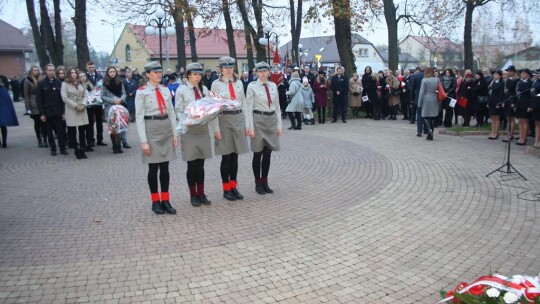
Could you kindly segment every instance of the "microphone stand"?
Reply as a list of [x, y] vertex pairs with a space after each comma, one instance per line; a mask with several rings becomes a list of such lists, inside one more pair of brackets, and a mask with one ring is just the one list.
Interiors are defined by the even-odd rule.
[[[510, 138], [506, 144], [506, 162], [501, 166], [486, 175], [486, 177], [488, 177], [494, 173], [499, 172], [508, 174], [512, 174], [516, 173], [527, 182], [527, 178], [526, 178], [512, 165], [510, 161], [511, 149], [512, 137], [510, 137]], [[513, 96], [511, 96], [496, 105], [498, 107], [506, 102], [523, 94], [530, 91], [532, 89], [532, 85], [531, 88], [528, 89]], [[510, 132], [510, 124], [508, 124], [508, 132]]]

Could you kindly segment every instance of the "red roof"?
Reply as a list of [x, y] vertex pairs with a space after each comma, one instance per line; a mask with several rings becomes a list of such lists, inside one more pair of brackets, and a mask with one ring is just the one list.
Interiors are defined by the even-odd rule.
[[[229, 55], [227, 35], [225, 29], [216, 29], [208, 30], [195, 28], [197, 55], [202, 58], [217, 58], [223, 56]], [[159, 57], [159, 39], [157, 34], [150, 36], [145, 35], [145, 26], [140, 25], [126, 24], [135, 34], [138, 40], [148, 51], [151, 57], [155, 58]], [[243, 30], [235, 30], [234, 37], [236, 48], [237, 58], [247, 58], [247, 51], [245, 47], [245, 35]], [[172, 58], [177, 57], [176, 35], [169, 37], [169, 54]], [[186, 57], [191, 56], [191, 48], [189, 44], [185, 44]], [[164, 55], [166, 53], [165, 46], [165, 39], [163, 38], [162, 46]], [[186, 41], [189, 41], [189, 36], [186, 28], [185, 33]]]
[[425, 47], [430, 50], [451, 50], [459, 52], [461, 51], [461, 46], [453, 42], [449, 39], [445, 37], [432, 37], [418, 36], [414, 36], [410, 36], [420, 43]]

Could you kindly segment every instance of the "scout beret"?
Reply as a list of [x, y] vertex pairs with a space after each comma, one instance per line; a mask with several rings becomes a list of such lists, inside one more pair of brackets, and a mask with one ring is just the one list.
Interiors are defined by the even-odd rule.
[[235, 65], [235, 61], [237, 61], [233, 58], [228, 56], [224, 56], [220, 58], [219, 58], [218, 62], [220, 67], [230, 67]]
[[256, 69], [259, 70], [269, 70], [270, 68], [270, 67], [267, 62], [262, 61], [260, 62], [258, 62], [255, 66]]
[[192, 71], [190, 72], [194, 73], [198, 73], [202, 74], [203, 70], [203, 68], [201, 64], [196, 62], [195, 62], [188, 64], [186, 67], [186, 72]]
[[514, 65], [510, 65], [505, 71], [511, 71], [516, 72], [516, 69]]
[[160, 64], [156, 61], [152, 61], [152, 62], [147, 63], [144, 67], [145, 72], [156, 71], [162, 71], [162, 68]]
[[524, 72], [528, 74], [530, 78], [532, 75], [532, 71], [531, 73], [530, 69], [526, 68], [524, 69], [523, 69], [518, 72], [523, 73], [524, 73]]

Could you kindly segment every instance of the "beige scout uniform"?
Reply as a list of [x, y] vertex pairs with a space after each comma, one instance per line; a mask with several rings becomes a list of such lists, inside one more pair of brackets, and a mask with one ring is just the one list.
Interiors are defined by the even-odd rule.
[[[246, 117], [248, 114], [246, 100], [243, 89], [243, 85], [240, 80], [238, 80], [232, 83], [236, 98], [236, 99], [240, 104], [236, 109], [223, 111], [222, 115], [218, 118], [217, 129], [214, 130], [221, 132], [222, 140], [215, 140], [215, 149], [216, 155], [227, 155], [232, 153], [241, 154], [249, 153], [245, 131], [248, 127], [246, 123], [247, 121]], [[229, 82], [232, 81], [221, 78], [213, 82], [210, 90], [217, 95], [225, 99], [231, 99], [231, 95], [229, 89]]]
[[[182, 159], [185, 161], [192, 161], [198, 159], [208, 159], [212, 158], [212, 154], [209, 130], [209, 125], [216, 131], [218, 128], [217, 120], [215, 119], [206, 124], [200, 125], [194, 125], [188, 128], [187, 132], [180, 136]], [[179, 86], [175, 95], [175, 110], [178, 122], [182, 120], [184, 111], [191, 101], [196, 100], [194, 90], [194, 86], [188, 81], [185, 85]], [[203, 92], [201, 92], [197, 86], [201, 98], [208, 95], [208, 90], [203, 84]]]
[[254, 153], [262, 151], [265, 145], [273, 151], [278, 151], [280, 148], [280, 143], [277, 134], [277, 129], [282, 130], [281, 112], [279, 102], [279, 97], [277, 87], [273, 82], [269, 81], [266, 84], [269, 90], [271, 98], [271, 103], [269, 107], [265, 86], [259, 78], [257, 81], [253, 82], [248, 85], [246, 97], [247, 105], [247, 126], [255, 132], [255, 138], [251, 138], [251, 148]]
[[87, 91], [84, 85], [80, 84], [76, 86], [70, 83], [62, 82], [61, 94], [62, 98], [65, 104], [65, 119], [67, 127], [73, 127], [86, 125], [90, 124], [89, 123], [86, 107], [82, 112], [77, 111], [76, 108], [77, 105], [87, 105]]
[[[166, 86], [160, 86], [156, 87], [148, 84], [139, 88], [136, 93], [135, 99], [136, 117], [136, 121], [139, 138], [141, 143], [149, 143], [151, 152], [150, 156], [143, 155], [143, 163], [159, 163], [173, 160], [177, 158], [173, 144], [173, 138], [176, 131], [176, 118], [173, 106], [171, 100], [171, 96], [170, 92]], [[160, 112], [156, 92], [159, 89], [165, 101], [165, 107], [163, 117]]]

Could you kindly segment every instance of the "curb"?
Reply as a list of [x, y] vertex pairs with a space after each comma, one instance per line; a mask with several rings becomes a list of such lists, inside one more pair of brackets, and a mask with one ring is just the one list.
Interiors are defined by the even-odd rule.
[[[442, 129], [438, 131], [438, 133], [443, 135], [458, 136], [478, 136], [482, 135], [487, 136], [485, 135], [489, 135], [492, 133], [489, 131], [458, 131], [460, 132]], [[499, 131], [499, 136], [501, 135], [505, 136], [507, 133], [507, 131], [501, 131], [500, 133]], [[516, 134], [518, 133], [513, 133]]]

